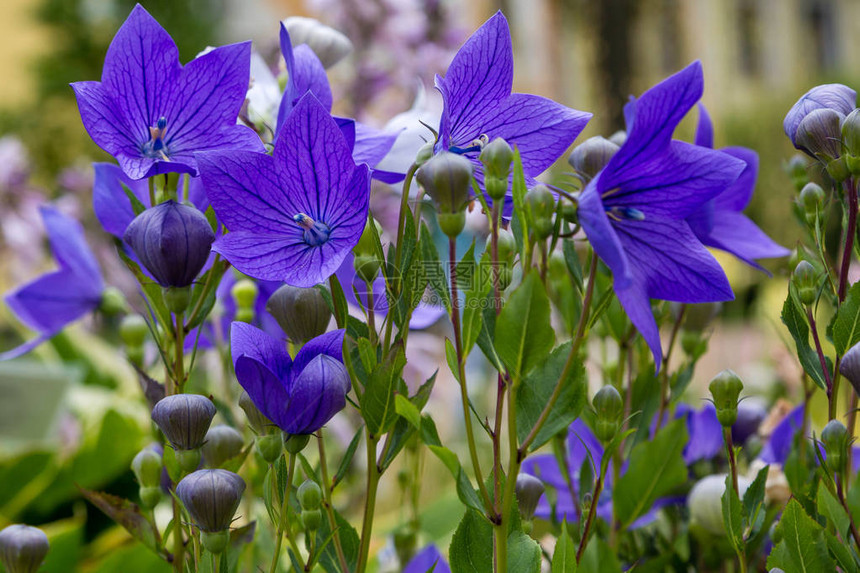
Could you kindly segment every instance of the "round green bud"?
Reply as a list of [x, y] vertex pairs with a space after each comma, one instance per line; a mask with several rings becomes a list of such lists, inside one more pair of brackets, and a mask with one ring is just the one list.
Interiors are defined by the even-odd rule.
[[237, 308], [235, 316], [235, 320], [239, 322], [250, 323], [254, 321], [255, 317], [255, 313], [253, 308]]
[[470, 197], [472, 173], [472, 164], [468, 159], [461, 155], [449, 152], [443, 152], [436, 155], [421, 166], [416, 175], [418, 181], [426, 193], [434, 202], [439, 213], [461, 213], [466, 207]]
[[833, 473], [840, 474], [844, 471], [847, 458], [847, 451], [849, 444], [849, 437], [846, 427], [838, 420], [833, 419], [826, 425], [821, 434], [821, 439], [827, 456], [826, 461], [827, 465]]
[[189, 473], [195, 471], [199, 467], [202, 460], [202, 455], [200, 449], [192, 449], [190, 450], [175, 450], [175, 457], [181, 468], [184, 472]]
[[808, 219], [816, 215], [821, 210], [825, 196], [823, 189], [814, 182], [809, 182], [802, 189], [799, 196], [800, 202]]
[[578, 223], [578, 212], [577, 205], [573, 203], [570, 199], [563, 197], [560, 199], [561, 203], [561, 211], [564, 221], [574, 224]]
[[125, 297], [116, 287], [108, 287], [103, 291], [99, 307], [99, 310], [106, 315], [111, 316], [117, 315], [126, 311], [128, 307]]
[[321, 523], [322, 515], [320, 510], [307, 510], [303, 509], [301, 512], [301, 516], [302, 522], [306, 530], [310, 532], [318, 530]]
[[325, 298], [318, 287], [304, 288], [284, 285], [274, 292], [267, 302], [266, 309], [276, 320], [292, 342], [303, 344], [326, 332], [332, 315], [331, 310]]
[[596, 415], [596, 421], [595, 434], [601, 441], [606, 442], [610, 441], [615, 435], [620, 425], [620, 419], [623, 413], [623, 401], [617, 389], [611, 385], [606, 385], [599, 390], [595, 395], [592, 402]]
[[160, 487], [142, 487], [139, 489], [140, 505], [146, 509], [152, 509], [159, 503], [162, 498], [162, 491]]
[[512, 262], [516, 252], [516, 242], [512, 233], [505, 229], [499, 229], [497, 241], [497, 250], [499, 262]]
[[856, 157], [860, 156], [860, 109], [855, 109], [845, 117], [841, 123], [841, 133], [843, 146], [849, 155]]
[[826, 162], [826, 169], [828, 173], [835, 181], [840, 183], [846, 180], [851, 175], [848, 165], [846, 156], [842, 156]]
[[485, 176], [507, 180], [509, 175], [511, 166], [514, 156], [512, 148], [504, 139], [497, 137], [484, 146], [479, 157], [485, 168]]
[[376, 236], [381, 236], [383, 230], [381, 225], [373, 218], [369, 216], [359, 241], [353, 249], [353, 252], [356, 257], [363, 256], [376, 257], [377, 253], [376, 244]]
[[373, 255], [358, 255], [353, 257], [353, 266], [356, 273], [361, 279], [368, 283], [372, 283], [378, 275], [381, 266], [381, 262], [377, 256]]
[[229, 460], [237, 456], [241, 453], [244, 443], [242, 436], [238, 431], [231, 427], [226, 425], [218, 425], [210, 428], [206, 435], [204, 443], [202, 447], [202, 453], [207, 467], [212, 468], [216, 468], [220, 467]]
[[444, 213], [440, 212], [437, 216], [437, 221], [441, 230], [450, 238], [455, 238], [462, 232], [465, 226], [466, 219], [465, 212], [449, 213]]
[[241, 279], [236, 282], [231, 289], [231, 295], [237, 307], [241, 309], [249, 309], [253, 308], [260, 289], [255, 282], [249, 279]]
[[297, 491], [297, 497], [303, 510], [315, 510], [320, 508], [322, 501], [322, 492], [320, 486], [315, 482], [311, 480], [305, 480], [299, 487]]
[[817, 274], [812, 264], [805, 260], [800, 260], [792, 274], [791, 280], [797, 291], [801, 303], [808, 306], [814, 303], [817, 295]]
[[731, 427], [737, 419], [738, 412], [737, 407], [739, 395], [743, 388], [743, 384], [739, 377], [732, 371], [727, 369], [721, 372], [710, 381], [709, 388], [716, 411], [718, 420], [723, 427]]
[[428, 142], [421, 147], [416, 155], [415, 164], [420, 167], [434, 156], [434, 149], [435, 145], [434, 142]]
[[162, 457], [154, 448], [149, 446], [144, 448], [136, 454], [132, 461], [131, 468], [140, 486], [145, 487], [158, 487], [160, 484], [163, 466]]
[[310, 434], [292, 434], [294, 435], [284, 434], [284, 447], [286, 451], [292, 454], [299, 454], [306, 446], [310, 439]]
[[217, 555], [221, 554], [227, 549], [230, 539], [230, 535], [228, 529], [223, 531], [213, 532], [201, 531], [201, 542], [205, 549], [211, 553]]
[[271, 434], [258, 436], [255, 441], [256, 449], [264, 460], [270, 464], [278, 460], [283, 451], [283, 435], [279, 432]]
[[191, 299], [191, 288], [187, 286], [185, 287], [165, 287], [163, 290], [163, 296], [165, 304], [170, 312], [177, 314], [183, 313], [189, 306]]
[[527, 192], [525, 197], [525, 201], [530, 213], [530, 223], [536, 237], [540, 240], [546, 239], [553, 232], [553, 215], [555, 211], [555, 198], [550, 190], [544, 185], [539, 184]]
[[120, 337], [124, 344], [129, 347], [137, 347], [142, 346], [149, 331], [146, 321], [141, 315], [135, 314], [127, 314], [121, 321], [119, 328]]

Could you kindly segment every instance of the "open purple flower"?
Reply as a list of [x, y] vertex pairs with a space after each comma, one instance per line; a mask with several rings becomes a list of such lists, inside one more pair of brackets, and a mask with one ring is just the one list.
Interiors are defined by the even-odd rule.
[[701, 96], [703, 89], [702, 64], [696, 62], [644, 93], [638, 101], [632, 102], [625, 108], [629, 129], [627, 140], [604, 168], [588, 184], [579, 198], [579, 220], [595, 252], [612, 269], [616, 295], [631, 320], [650, 346], [658, 371], [662, 356], [659, 331], [651, 310], [650, 298], [690, 303], [732, 300], [733, 294], [726, 276], [714, 258], [698, 240], [685, 219], [732, 184], [745, 167], [743, 162], [725, 153], [670, 139], [676, 126]]
[[25, 354], [60, 331], [67, 325], [98, 308], [105, 288], [98, 263], [85, 241], [83, 230], [78, 222], [62, 214], [52, 207], [42, 206], [40, 210], [48, 236], [52, 252], [59, 266], [58, 270], [45, 274], [7, 294], [5, 299], [9, 307], [22, 322], [39, 333], [38, 337], [0, 355], [0, 360], [6, 360]]
[[451, 573], [451, 570], [443, 555], [434, 544], [430, 544], [415, 555], [403, 569], [401, 573], [426, 573], [431, 571], [434, 573]]
[[335, 122], [311, 93], [304, 95], [285, 123], [275, 145], [273, 156], [243, 151], [211, 152], [198, 155], [202, 178], [214, 210], [230, 232], [216, 240], [212, 249], [220, 253], [241, 272], [258, 279], [284, 282], [297, 287], [310, 287], [325, 280], [336, 271], [348, 253], [357, 243], [363, 231], [367, 217], [370, 187], [369, 169], [366, 165], [356, 166], [346, 142]]
[[483, 145], [496, 138], [503, 138], [513, 147], [518, 147], [526, 177], [535, 177], [552, 165], [573, 142], [591, 118], [591, 114], [572, 109], [545, 98], [533, 95], [513, 93], [513, 55], [511, 38], [506, 17], [498, 12], [469, 38], [456, 54], [444, 78], [437, 76], [436, 87], [442, 94], [444, 105], [435, 152], [450, 151], [464, 155], [473, 163], [476, 180], [483, 186], [483, 163], [478, 159]]
[[179, 63], [177, 47], [169, 35], [139, 3], [118, 31], [107, 51], [101, 81], [87, 81], [73, 83], [83, 124], [96, 144], [116, 158], [125, 173], [132, 179], [139, 179], [162, 173], [175, 172], [198, 174], [194, 151], [218, 149], [264, 150], [262, 143], [253, 130], [235, 123], [248, 87], [251, 42], [230, 45], [214, 49], [183, 66]]
[[349, 376], [342, 362], [342, 349], [344, 330], [332, 331], [313, 339], [303, 346], [292, 361], [283, 342], [246, 323], [234, 322], [231, 329], [232, 357], [238, 381], [247, 392], [256, 407], [282, 430], [289, 434], [309, 434], [318, 430], [346, 405], [346, 393], [350, 388]]
[[[765, 258], [773, 258], [787, 256], [790, 251], [774, 242], [752, 221], [742, 213], [752, 198], [758, 171], [758, 154], [752, 150], [742, 147], [726, 147], [719, 150], [745, 162], [746, 166], [736, 181], [686, 219], [698, 239], [706, 246], [726, 251], [748, 264], [760, 270], [765, 270], [754, 260]], [[713, 125], [704, 105], [699, 104], [699, 120], [695, 142], [698, 146], [713, 148]]]
[[799, 125], [808, 114], [818, 109], [831, 109], [845, 116], [856, 108], [856, 91], [842, 84], [825, 84], [813, 88], [801, 97], [792, 107], [784, 119], [784, 131], [795, 146], [801, 149], [796, 140], [796, 136]]

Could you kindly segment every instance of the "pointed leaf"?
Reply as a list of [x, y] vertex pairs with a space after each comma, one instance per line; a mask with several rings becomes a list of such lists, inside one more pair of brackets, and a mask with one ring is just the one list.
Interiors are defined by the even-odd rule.
[[496, 350], [503, 363], [506, 365], [513, 380], [519, 380], [535, 366], [546, 358], [552, 348], [555, 338], [554, 332], [550, 323], [550, 303], [546, 291], [536, 271], [532, 271], [512, 294], [503, 308], [496, 323], [494, 341]]

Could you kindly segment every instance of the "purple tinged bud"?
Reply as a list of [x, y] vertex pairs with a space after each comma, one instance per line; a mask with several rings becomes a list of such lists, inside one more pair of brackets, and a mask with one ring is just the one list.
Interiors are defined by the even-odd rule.
[[743, 384], [739, 377], [732, 371], [727, 369], [721, 372], [710, 381], [709, 388], [716, 411], [718, 420], [723, 427], [731, 427], [737, 419], [738, 415], [738, 398], [743, 388]]
[[857, 393], [860, 393], [860, 343], [853, 346], [847, 351], [843, 357], [839, 367], [840, 372], [851, 384]]
[[202, 269], [208, 259], [215, 236], [209, 222], [203, 214], [195, 208], [170, 200], [143, 212], [134, 219], [125, 231], [123, 238], [130, 246], [143, 265], [163, 287], [185, 287], [191, 285]]
[[221, 467], [224, 463], [240, 454], [244, 445], [243, 438], [236, 429], [226, 425], [218, 425], [209, 429], [205, 436], [205, 440], [202, 446], [202, 454], [206, 466], [210, 468], [216, 468]]
[[800, 148], [797, 141], [797, 133], [799, 125], [807, 115], [818, 109], [830, 109], [847, 116], [856, 106], [856, 92], [843, 84], [826, 84], [812, 88], [797, 101], [787, 114], [784, 121], [784, 131], [796, 147]]
[[826, 164], [842, 155], [841, 142], [841, 130], [840, 125], [844, 115], [831, 109], [816, 109], [806, 116], [799, 124], [796, 135], [796, 144], [799, 148], [824, 161]]
[[[245, 413], [251, 427], [258, 435], [266, 435], [271, 433], [278, 428], [256, 407], [247, 391], [243, 391], [239, 399], [239, 405]], [[279, 447], [278, 453], [281, 452]]]
[[616, 145], [620, 148], [626, 142], [627, 138], [627, 132], [623, 130], [618, 130], [611, 135], [608, 139], [612, 143]]
[[462, 213], [470, 198], [472, 172], [472, 163], [464, 156], [449, 152], [443, 152], [436, 155], [421, 166], [417, 173], [416, 178], [426, 193], [435, 203], [440, 214], [455, 214]]
[[7, 527], [0, 532], [0, 558], [8, 573], [36, 573], [47, 555], [49, 548], [48, 539], [44, 532], [37, 528], [21, 524], [15, 524]]
[[529, 521], [533, 519], [538, 503], [545, 490], [545, 487], [542, 481], [536, 477], [525, 473], [521, 473], [517, 475], [516, 484], [516, 497], [519, 511], [521, 518], [525, 521]]
[[165, 397], [156, 404], [152, 411], [152, 420], [156, 423], [176, 451], [194, 450], [202, 446], [207, 432], [217, 410], [211, 400], [201, 395], [191, 394], [178, 394]]
[[318, 287], [303, 288], [285, 285], [274, 292], [266, 304], [266, 309], [275, 319], [291, 341], [298, 344], [303, 344], [326, 332], [332, 316], [330, 308]]
[[846, 151], [851, 155], [855, 157], [860, 156], [860, 109], [855, 109], [844, 118], [841, 125], [841, 129], [842, 141]]
[[239, 475], [223, 469], [205, 469], [193, 472], [181, 480], [176, 487], [176, 493], [187, 510], [193, 522], [202, 532], [213, 533], [226, 531], [229, 527], [240, 502], [245, 489], [245, 483]]
[[620, 144], [617, 144], [612, 141], [601, 136], [596, 136], [588, 139], [584, 142], [576, 147], [568, 157], [568, 163], [581, 175], [588, 179], [595, 177], [606, 165], [620, 148]]

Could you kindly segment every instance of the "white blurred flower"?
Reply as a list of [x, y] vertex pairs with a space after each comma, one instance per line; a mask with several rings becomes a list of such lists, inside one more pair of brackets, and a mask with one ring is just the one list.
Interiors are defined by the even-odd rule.
[[324, 24], [312, 18], [293, 16], [282, 21], [289, 33], [292, 45], [297, 46], [301, 44], [307, 44], [319, 58], [326, 70], [340, 61], [353, 51], [352, 42], [341, 32]]

